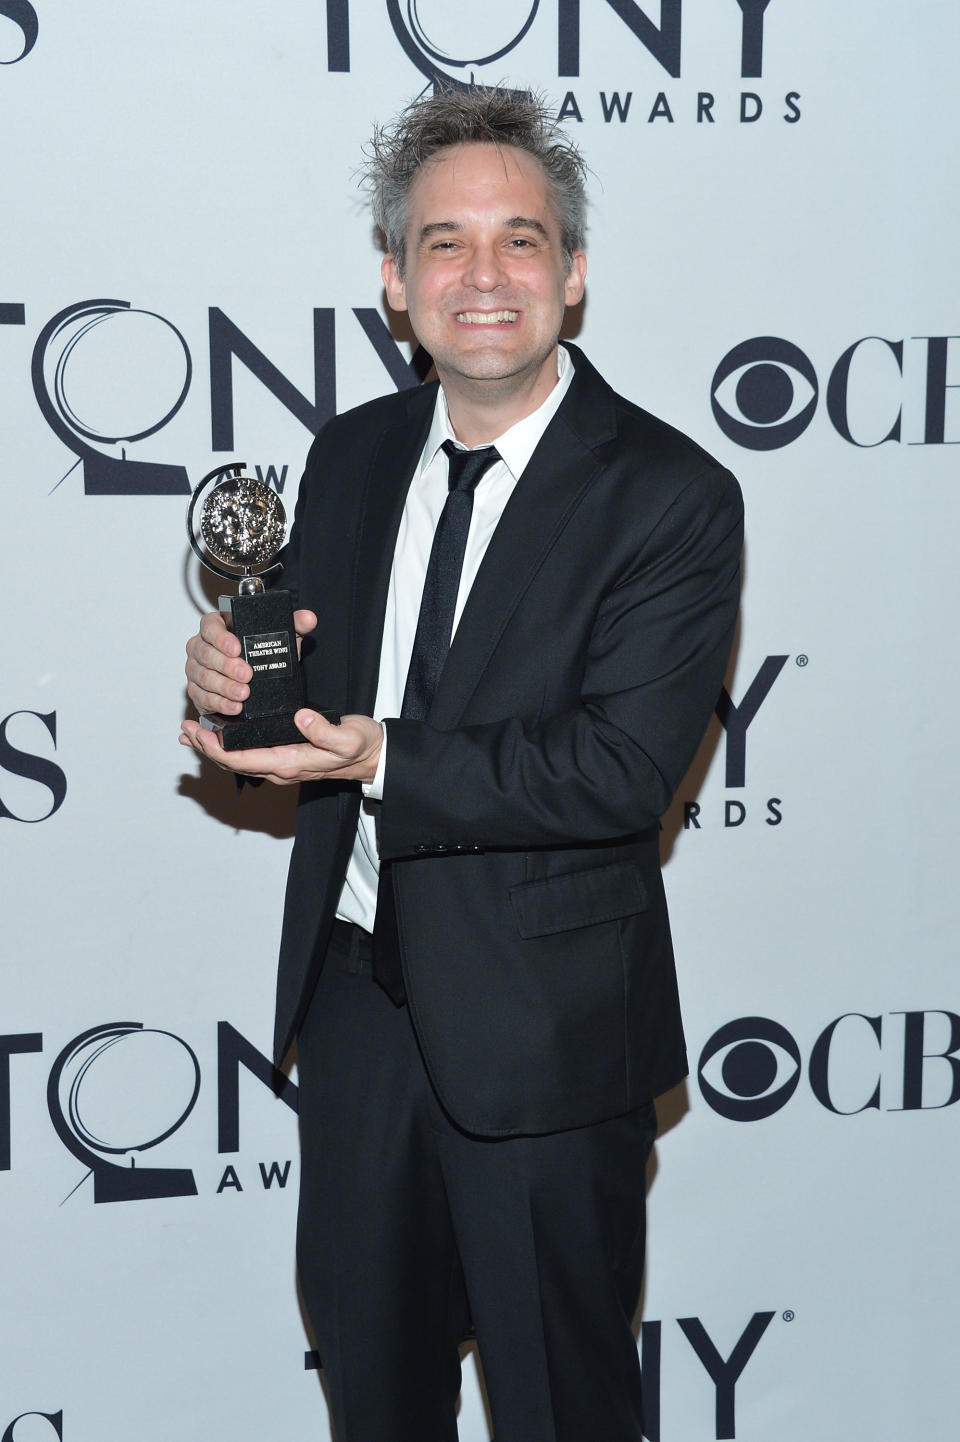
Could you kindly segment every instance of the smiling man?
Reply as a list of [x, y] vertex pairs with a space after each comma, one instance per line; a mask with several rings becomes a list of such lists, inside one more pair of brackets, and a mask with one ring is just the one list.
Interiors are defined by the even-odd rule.
[[[498, 1442], [641, 1442], [642, 1408], [633, 1321], [642, 1279], [646, 1160], [656, 1129], [653, 1099], [687, 1070], [658, 850], [658, 822], [699, 743], [720, 688], [737, 608], [742, 514], [736, 481], [692, 442], [615, 393], [574, 345], [557, 345], [565, 310], [584, 294], [584, 163], [543, 106], [528, 95], [461, 89], [416, 102], [374, 140], [369, 170], [376, 219], [388, 243], [381, 271], [388, 298], [434, 357], [439, 383], [377, 400], [330, 422], [311, 448], [288, 552], [285, 582], [296, 594], [308, 698], [350, 711], [336, 727], [309, 708], [297, 714], [303, 744], [230, 754], [192, 720], [180, 739], [223, 768], [302, 788], [288, 881], [278, 983], [276, 1054], [298, 1039], [302, 1166], [297, 1262], [324, 1366], [338, 1442], [454, 1442], [460, 1341], [473, 1321]], [[208, 615], [188, 645], [188, 693], [200, 712], [237, 713], [251, 674], [218, 616]]]
[[471, 143], [441, 151], [424, 166], [412, 190], [402, 249], [385, 257], [381, 270], [390, 306], [409, 312], [414, 333], [433, 357], [448, 403], [457, 413], [456, 435], [469, 446], [492, 440], [541, 406], [557, 383], [557, 340], [566, 308], [582, 299], [586, 264], [582, 248], [566, 250], [542, 166], [523, 150]]

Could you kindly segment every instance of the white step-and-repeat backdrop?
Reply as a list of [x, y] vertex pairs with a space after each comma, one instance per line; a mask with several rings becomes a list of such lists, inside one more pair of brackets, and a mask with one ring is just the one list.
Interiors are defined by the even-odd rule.
[[[417, 379], [409, 337], [385, 311], [376, 247], [354, 175], [365, 137], [437, 76], [537, 85], [552, 96], [593, 167], [588, 298], [572, 332], [618, 389], [692, 434], [740, 475], [747, 502], [746, 588], [736, 651], [706, 744], [664, 823], [664, 848], [693, 1066], [688, 1085], [665, 1099], [650, 1192], [649, 1262], [641, 1333], [651, 1440], [953, 1442], [955, 1426], [960, 990], [956, 979], [957, 467], [960, 415], [955, 122], [960, 11], [952, 0], [682, 0], [359, 0], [207, 1], [0, 0], [0, 460], [3, 490], [3, 662], [0, 668], [0, 817], [4, 888], [0, 1006], [1, 1442], [327, 1437], [326, 1410], [295, 1288], [296, 1088], [268, 1064], [275, 948], [293, 813], [289, 794], [236, 794], [230, 777], [200, 773], [177, 744], [183, 643], [215, 592], [186, 550], [188, 488], [215, 464], [241, 458], [293, 499], [310, 435], [330, 413]], [[489, 1437], [475, 1362], [468, 1353], [460, 1423], [463, 1442]]]

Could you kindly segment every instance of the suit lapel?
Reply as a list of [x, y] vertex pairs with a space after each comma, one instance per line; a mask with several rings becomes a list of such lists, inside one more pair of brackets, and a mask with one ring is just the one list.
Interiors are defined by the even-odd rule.
[[412, 390], [408, 405], [401, 409], [398, 420], [386, 428], [369, 466], [362, 506], [351, 602], [350, 651], [347, 694], [360, 713], [371, 714], [375, 703], [385, 609], [396, 538], [409, 485], [422, 452], [432, 416], [437, 387], [432, 385]]
[[[604, 468], [594, 449], [616, 435], [613, 393], [576, 346], [566, 343], [576, 366], [571, 386], [504, 509], [468, 598], [431, 708], [430, 723], [443, 729], [457, 724], [509, 619], [593, 480]], [[373, 456], [365, 480], [352, 591], [347, 696], [360, 713], [371, 714], [375, 704], [386, 602], [395, 545], [407, 492], [429, 431], [437, 389], [434, 384], [412, 390], [396, 421], [387, 427]]]
[[431, 708], [429, 723], [443, 730], [456, 726], [514, 610], [575, 511], [582, 497], [604, 466], [592, 448], [616, 434], [612, 392], [575, 347], [570, 347], [577, 368], [569, 391], [542, 438], [508, 502], [490, 542], [463, 611]]

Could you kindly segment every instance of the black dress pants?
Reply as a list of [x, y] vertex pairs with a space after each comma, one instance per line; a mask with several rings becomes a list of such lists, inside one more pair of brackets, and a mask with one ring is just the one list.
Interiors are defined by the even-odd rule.
[[657, 1126], [653, 1104], [597, 1125], [541, 1136], [485, 1139], [462, 1132], [445, 1113], [431, 1088], [406, 1006], [398, 1009], [372, 980], [369, 965], [343, 946], [339, 927], [299, 1038], [302, 1169], [297, 1251], [301, 1285], [327, 1379], [337, 1442], [455, 1442], [460, 1371], [458, 1345], [473, 1317], [497, 1442], [642, 1442], [640, 1370], [631, 1321], [639, 1299], [645, 1236], [645, 1165]]

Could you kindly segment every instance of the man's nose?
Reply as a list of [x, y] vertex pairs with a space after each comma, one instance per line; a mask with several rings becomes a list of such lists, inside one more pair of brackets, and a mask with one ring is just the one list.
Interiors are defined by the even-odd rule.
[[492, 291], [505, 284], [507, 279], [501, 256], [495, 245], [478, 245], [471, 251], [464, 277], [466, 283], [481, 291]]

